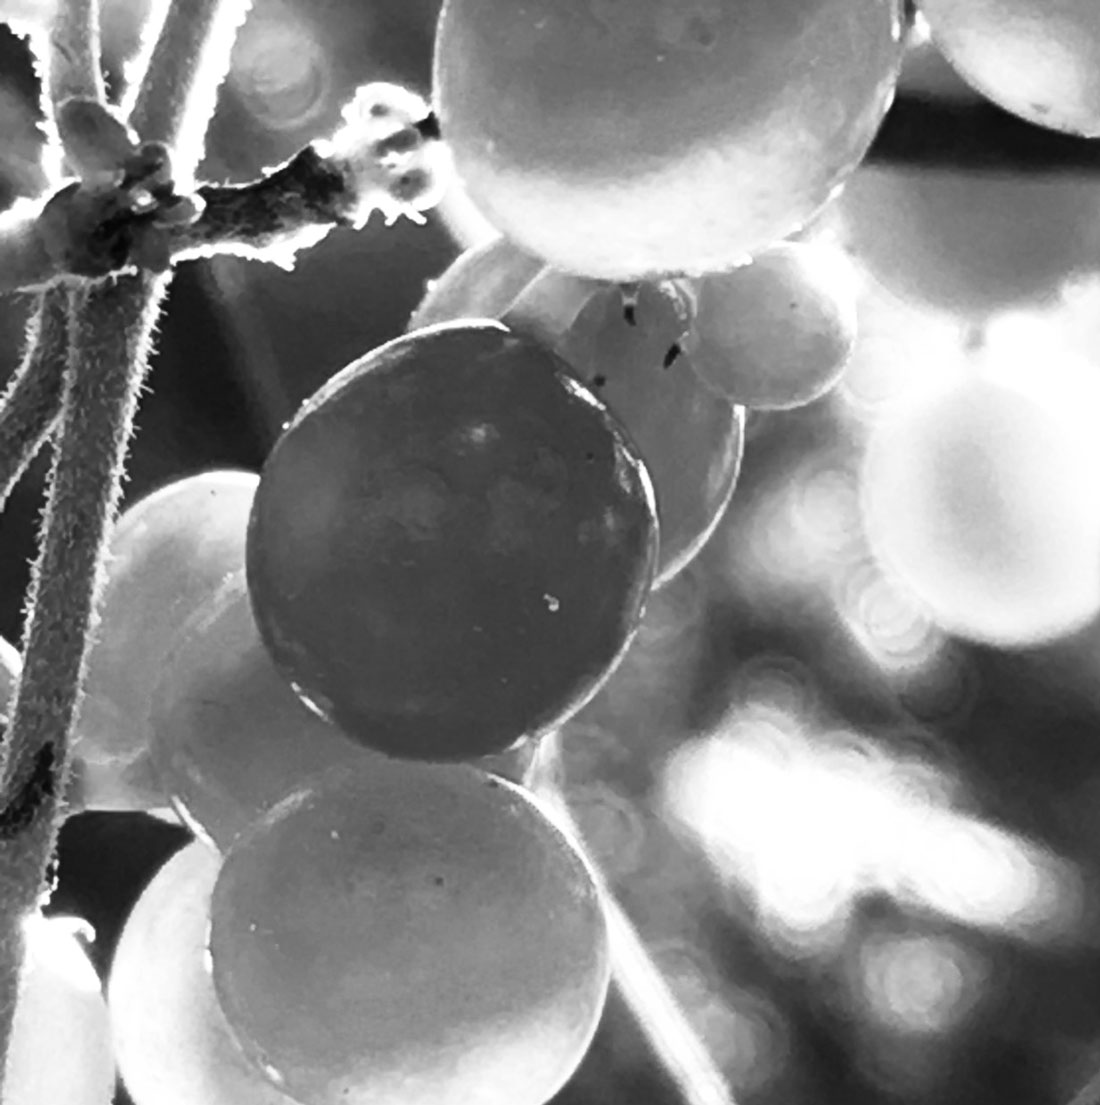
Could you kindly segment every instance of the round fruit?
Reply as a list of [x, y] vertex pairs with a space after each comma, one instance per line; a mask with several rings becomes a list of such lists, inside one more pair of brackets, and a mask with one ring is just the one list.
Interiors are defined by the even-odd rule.
[[867, 530], [875, 553], [922, 602], [935, 622], [960, 636], [1001, 647], [1028, 646], [1058, 638], [1081, 628], [1100, 611], [1100, 518], [1092, 476], [1100, 465], [1100, 449], [1092, 419], [1079, 413], [1094, 410], [1097, 397], [1090, 366], [1080, 366], [1085, 387], [1062, 391], [1056, 351], [1037, 349], [1031, 355], [1049, 358], [1038, 374], [1029, 362], [1027, 387], [976, 376], [904, 404], [874, 429], [864, 463], [863, 488]]
[[941, 169], [865, 166], [851, 178], [837, 202], [825, 213], [821, 224], [868, 274], [896, 296], [976, 321], [1006, 310], [1054, 301], [1066, 281], [1100, 269], [1100, 198], [1092, 178], [1064, 173], [1050, 175], [959, 172]]
[[[302, 703], [276, 669], [258, 634], [242, 572], [201, 606], [183, 627], [153, 694], [149, 723], [151, 734], [150, 758], [158, 780], [190, 827], [224, 850], [238, 834], [308, 777], [339, 764], [370, 764], [377, 756], [316, 715]], [[481, 761], [481, 767], [520, 782], [535, 752], [530, 741], [509, 752]]]
[[182, 848], [154, 876], [129, 914], [113, 957], [107, 991], [112, 1035], [120, 1073], [134, 1105], [298, 1105], [249, 1064], [239, 1050], [218, 1005], [207, 960], [210, 897], [223, 860], [217, 852], [199, 841]]
[[592, 874], [574, 845], [525, 791], [464, 765], [417, 765], [388, 759], [365, 771], [336, 770], [290, 796], [233, 844], [213, 890], [210, 941], [215, 991], [244, 1052], [293, 1096], [316, 1105], [368, 1102], [383, 1105], [542, 1105], [564, 1084], [587, 1050], [601, 1012], [609, 979], [608, 943], [602, 907]]
[[165, 804], [148, 772], [147, 753], [149, 735], [146, 723], [152, 690], [182, 622], [233, 573], [243, 569], [247, 522], [259, 476], [243, 471], [210, 471], [176, 481], [135, 503], [122, 514], [111, 539], [98, 628], [88, 656], [86, 691], [77, 724], [77, 753], [86, 764], [85, 799], [90, 808], [141, 809]]
[[494, 323], [434, 326], [388, 343], [343, 370], [302, 407], [265, 463], [249, 526], [246, 569], [257, 625], [277, 664], [299, 693], [352, 736], [391, 755], [457, 760], [490, 754], [557, 725], [596, 692], [629, 643], [651, 583], [658, 544], [655, 510], [649, 477], [618, 424], [552, 353]]
[[1100, 9], [1095, 0], [920, 0], [934, 40], [963, 78], [999, 106], [1040, 126], [1096, 137], [1100, 135]]
[[828, 200], [833, 189], [862, 159], [892, 98], [903, 48], [903, 19], [898, 0], [629, 0], [446, 0], [438, 25], [434, 66], [435, 104], [468, 195], [492, 223], [526, 250], [569, 272], [621, 281], [726, 269], [794, 231]]
[[785, 243], [757, 255], [752, 262], [725, 273], [709, 275], [691, 283], [696, 311], [686, 346], [698, 375], [723, 398], [756, 409], [786, 409], [802, 406], [820, 397], [838, 382], [854, 347], [856, 336], [856, 285], [845, 256], [820, 244]]
[[660, 552], [656, 582], [663, 583], [681, 571], [698, 553], [723, 516], [737, 483], [744, 442], [744, 409], [710, 392], [696, 373], [694, 356], [684, 351], [680, 343], [687, 325], [672, 296], [658, 285], [641, 284], [630, 321], [624, 316], [622, 293], [616, 286], [606, 286], [594, 293], [552, 347], [624, 425], [653, 479], [660, 527]]
[[519, 293], [543, 268], [542, 262], [526, 254], [503, 237], [497, 237], [486, 244], [466, 250], [430, 285], [422, 301], [412, 316], [406, 329], [411, 331], [442, 322], [478, 318], [499, 319]]
[[744, 412], [702, 387], [680, 345], [687, 325], [686, 305], [671, 290], [647, 283], [638, 289], [630, 322], [626, 319], [623, 294], [617, 285], [572, 276], [542, 265], [532, 274], [527, 255], [503, 238], [489, 246], [466, 252], [442, 276], [411, 320], [452, 321], [492, 312], [511, 329], [545, 343], [568, 363], [575, 376], [593, 390], [622, 424], [638, 450], [653, 481], [660, 527], [660, 548], [655, 585], [661, 585], [678, 572], [696, 555], [722, 516], [736, 484], [743, 447]]

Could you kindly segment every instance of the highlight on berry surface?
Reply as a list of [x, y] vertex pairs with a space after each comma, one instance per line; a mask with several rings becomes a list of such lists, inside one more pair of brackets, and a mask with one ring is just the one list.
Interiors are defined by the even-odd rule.
[[115, 1068], [106, 1007], [98, 978], [81, 941], [94, 935], [86, 923], [74, 918], [31, 916], [25, 922], [26, 951], [22, 989], [17, 1006], [6, 1063], [3, 1102], [10, 1105], [110, 1105], [114, 1092]]
[[242, 1056], [217, 1001], [207, 960], [210, 899], [223, 857], [208, 845], [196, 840], [182, 849], [159, 869], [131, 910], [115, 951], [107, 992], [111, 1030], [121, 1078], [135, 1105], [284, 1105], [301, 1105], [288, 1098]]
[[556, 267], [585, 276], [626, 281], [726, 269], [804, 225], [862, 159], [892, 99], [903, 50], [904, 15], [899, 0], [634, 0], [627, 4], [446, 0], [439, 19], [434, 60], [434, 101], [460, 177], [476, 207], [503, 233]]
[[1100, 9], [1094, 0], [921, 0], [920, 8], [935, 41], [961, 76], [996, 104], [1040, 126], [1092, 137], [1100, 137]]

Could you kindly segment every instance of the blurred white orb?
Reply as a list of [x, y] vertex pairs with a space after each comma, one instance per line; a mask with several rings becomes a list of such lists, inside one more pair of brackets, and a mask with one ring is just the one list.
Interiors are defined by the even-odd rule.
[[1055, 332], [1008, 326], [1001, 340], [993, 342], [975, 374], [930, 393], [919, 394], [877, 425], [869, 442], [862, 479], [865, 522], [874, 553], [927, 607], [934, 621], [955, 635], [1002, 647], [1025, 647], [1053, 640], [1082, 628], [1100, 609], [1100, 444], [1091, 413], [1099, 409], [1095, 370], [1059, 348]]

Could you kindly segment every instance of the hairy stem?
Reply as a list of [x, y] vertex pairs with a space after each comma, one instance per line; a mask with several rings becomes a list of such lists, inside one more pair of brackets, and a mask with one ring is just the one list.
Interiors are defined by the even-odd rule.
[[71, 353], [66, 371], [58, 438], [40, 539], [40, 549], [27, 598], [28, 621], [24, 641], [23, 673], [12, 712], [2, 784], [4, 804], [0, 811], [0, 899], [3, 903], [5, 928], [0, 941], [0, 1041], [5, 1049], [17, 995], [23, 920], [38, 904], [64, 812], [62, 800], [68, 780], [71, 730], [79, 705], [84, 664], [103, 573], [103, 550], [115, 515], [133, 419], [148, 362], [150, 337], [167, 279], [144, 276], [87, 288], [76, 296], [70, 324]]
[[177, 185], [184, 189], [190, 186], [203, 155], [206, 131], [214, 111], [218, 90], [228, 70], [235, 35], [251, 7], [251, 0], [188, 0], [170, 5], [143, 78], [133, 97], [127, 121], [143, 141], [163, 141], [173, 149], [173, 164]]
[[47, 439], [61, 408], [63, 381], [68, 349], [68, 290], [56, 285], [40, 297], [28, 331], [27, 353], [0, 400], [0, 510], [24, 471]]
[[100, 63], [99, 0], [64, 0], [59, 5], [51, 26], [45, 90], [54, 109], [68, 98], [80, 97], [105, 102], [105, 88]]
[[65, 100], [76, 96], [105, 103], [105, 89], [100, 60], [99, 0], [58, 0], [48, 29], [44, 32], [37, 30], [31, 34], [32, 49], [41, 83], [41, 103], [47, 140], [42, 155], [43, 168], [50, 181], [57, 182], [63, 175], [63, 150], [56, 122], [57, 110]]
[[[107, 545], [117, 508], [136, 406], [148, 367], [152, 336], [170, 277], [141, 273], [81, 288], [70, 303], [69, 346], [59, 432], [36, 564], [28, 595], [23, 670], [4, 745], [0, 789], [0, 1051], [6, 1059], [19, 987], [26, 917], [38, 907], [56, 845], [70, 768], [71, 734], [80, 703], [87, 649], [97, 616]], [[176, 170], [186, 179], [195, 172], [216, 90], [225, 74], [235, 31], [249, 8], [249, 0], [186, 0], [169, 8], [128, 120], [144, 140], [156, 139], [174, 148]]]

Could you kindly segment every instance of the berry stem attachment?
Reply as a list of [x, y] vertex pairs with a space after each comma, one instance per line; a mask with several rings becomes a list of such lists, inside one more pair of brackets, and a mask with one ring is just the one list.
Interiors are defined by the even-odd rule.
[[[102, 174], [65, 185], [39, 211], [25, 206], [0, 224], [0, 291], [40, 289], [65, 274], [97, 279], [139, 268], [160, 272], [175, 261], [230, 253], [291, 268], [298, 251], [316, 244], [335, 226], [361, 227], [376, 209], [390, 222], [401, 215], [422, 223], [422, 212], [439, 202], [452, 171], [443, 144], [420, 128], [431, 117], [424, 101], [404, 88], [384, 83], [364, 85], [344, 112], [344, 124], [331, 138], [318, 140], [259, 179], [242, 185], [203, 185], [191, 194], [177, 195], [166, 155], [162, 165], [153, 158], [163, 143], [147, 142], [126, 159], [136, 175], [102, 179]], [[67, 101], [70, 115], [81, 114], [88, 135], [110, 119], [96, 121], [82, 101]], [[115, 140], [111, 128], [103, 126], [104, 143]], [[94, 148], [84, 156], [84, 164], [95, 164]], [[138, 201], [147, 196], [155, 201], [144, 206]]]

